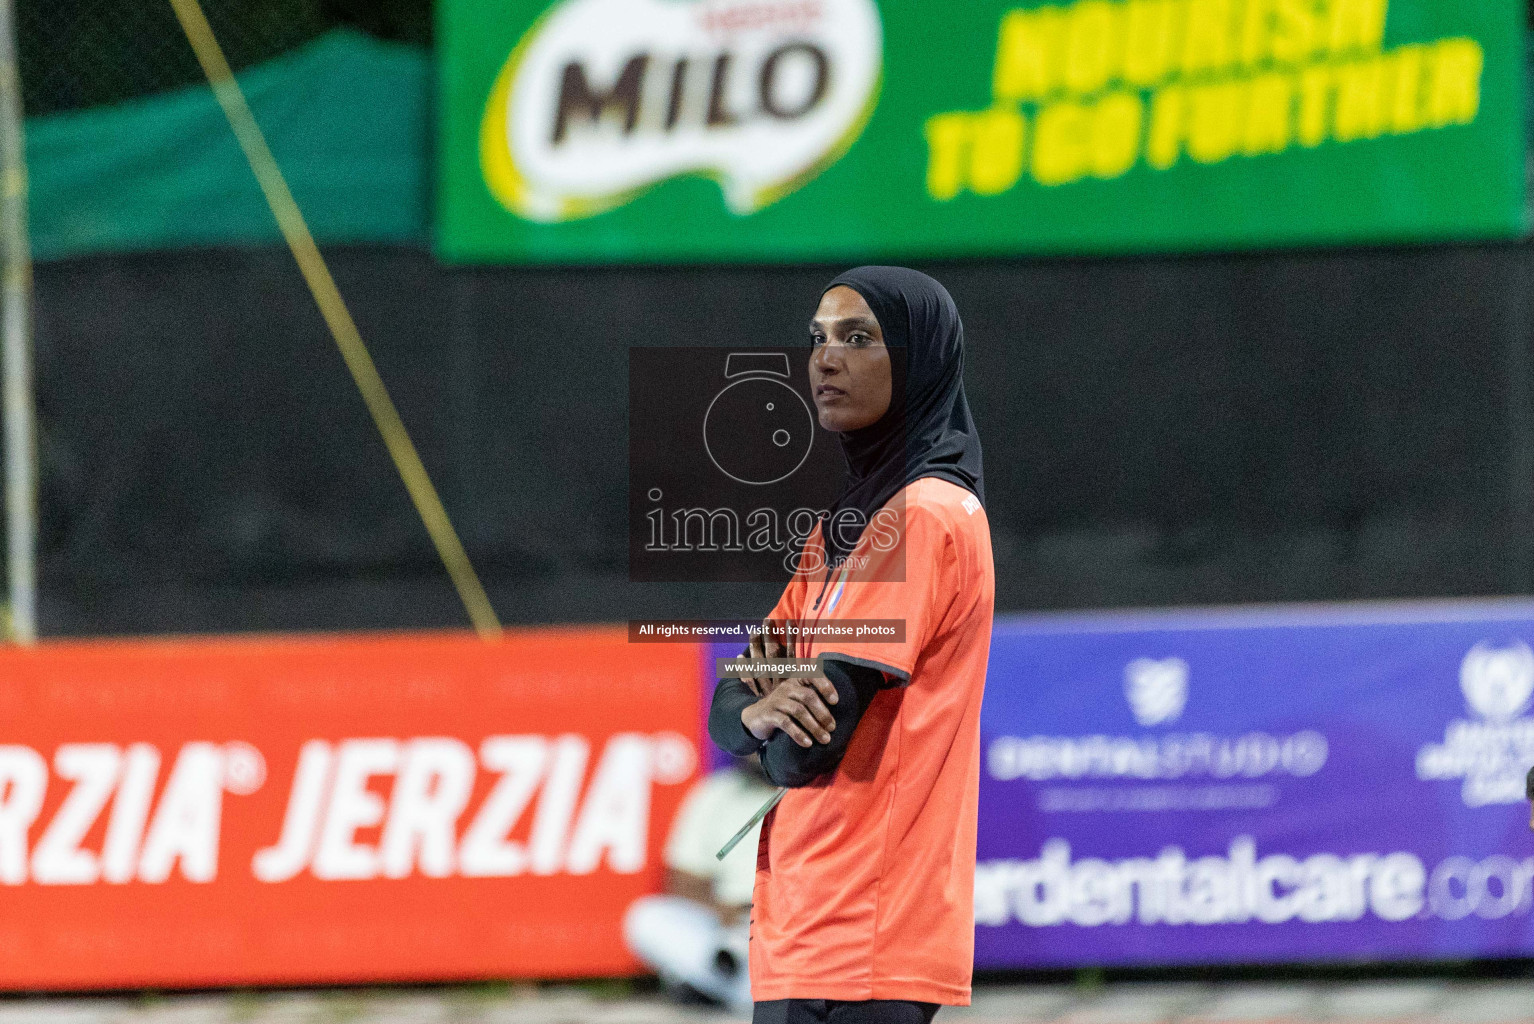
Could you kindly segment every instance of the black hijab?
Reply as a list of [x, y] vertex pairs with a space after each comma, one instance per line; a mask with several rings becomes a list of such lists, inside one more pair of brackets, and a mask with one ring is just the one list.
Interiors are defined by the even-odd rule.
[[901, 489], [920, 478], [937, 477], [967, 489], [984, 503], [981, 444], [968, 406], [963, 385], [963, 327], [957, 308], [946, 288], [929, 276], [906, 268], [865, 266], [841, 274], [822, 291], [846, 285], [863, 297], [879, 323], [891, 357], [892, 393], [889, 410], [872, 425], [839, 435], [849, 472], [847, 485], [821, 524], [831, 563], [838, 563], [856, 544], [857, 537], [838, 537], [838, 530], [828, 528], [844, 510], [857, 509], [864, 524]]

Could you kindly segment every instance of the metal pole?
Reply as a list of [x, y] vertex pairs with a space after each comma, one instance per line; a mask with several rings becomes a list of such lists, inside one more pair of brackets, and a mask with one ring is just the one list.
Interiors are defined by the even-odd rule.
[[0, 0], [0, 261], [3, 265], [3, 287], [0, 291], [0, 332], [3, 336], [3, 407], [5, 450], [5, 491], [8, 575], [12, 637], [26, 646], [36, 642], [36, 464], [30, 319], [32, 273], [27, 221], [27, 179], [24, 150], [23, 115], [16, 45], [14, 0]]

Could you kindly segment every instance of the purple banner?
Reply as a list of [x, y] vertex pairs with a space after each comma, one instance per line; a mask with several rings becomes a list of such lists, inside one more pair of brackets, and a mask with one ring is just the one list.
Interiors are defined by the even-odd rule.
[[1041, 617], [997, 620], [982, 721], [983, 759], [976, 897], [978, 967], [1031, 967], [1517, 957], [1534, 955], [1534, 844], [1523, 778], [1534, 761], [1534, 601], [1493, 601]]

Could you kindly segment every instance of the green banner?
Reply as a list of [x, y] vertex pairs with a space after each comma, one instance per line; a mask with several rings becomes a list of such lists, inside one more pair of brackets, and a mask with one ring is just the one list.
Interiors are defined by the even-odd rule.
[[967, 255], [1076, 254], [1513, 237], [1524, 230], [1523, 3], [1513, 0], [1085, 0], [1047, 5], [963, 0], [441, 0], [438, 250], [447, 260], [525, 262], [892, 259]]

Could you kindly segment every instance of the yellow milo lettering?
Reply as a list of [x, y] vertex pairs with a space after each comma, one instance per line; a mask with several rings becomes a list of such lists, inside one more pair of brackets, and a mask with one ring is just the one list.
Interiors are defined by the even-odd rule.
[[1102, 179], [1112, 179], [1124, 175], [1138, 160], [1143, 116], [1143, 102], [1137, 94], [1125, 92], [1114, 92], [1105, 96], [1095, 105], [1090, 138], [1089, 164], [1092, 175]]
[[1332, 135], [1339, 142], [1378, 138], [1384, 131], [1389, 108], [1386, 90], [1386, 65], [1382, 59], [1370, 59], [1343, 65], [1337, 69], [1334, 121]]
[[1036, 126], [1031, 165], [1032, 176], [1042, 185], [1055, 186], [1080, 180], [1087, 173], [1087, 109], [1076, 101], [1060, 101], [1044, 107], [1039, 114]]
[[1105, 0], [1082, 0], [1072, 6], [1068, 19], [1064, 68], [1064, 84], [1073, 95], [1084, 96], [1093, 94], [1105, 87], [1115, 70], [1114, 65], [1121, 51], [1122, 8]]
[[1442, 41], [1431, 47], [1427, 108], [1427, 122], [1434, 127], [1472, 123], [1479, 112], [1480, 82], [1484, 61], [1483, 49], [1474, 39], [1456, 38]]
[[1312, 149], [1330, 141], [1349, 143], [1473, 122], [1479, 111], [1485, 52], [1475, 39], [1460, 37], [1383, 49], [1389, 0], [1079, 0], [1006, 12], [999, 24], [991, 110], [938, 113], [924, 125], [929, 152], [926, 187], [932, 198], [946, 202], [966, 191], [988, 197], [1014, 189], [1025, 173], [1044, 186], [1122, 177], [1141, 161], [1152, 170], [1170, 170], [1186, 156], [1199, 164], [1284, 153], [1296, 145]]
[[1305, 69], [1299, 76], [1300, 98], [1297, 122], [1297, 138], [1302, 147], [1313, 148], [1324, 142], [1328, 136], [1333, 80], [1331, 68], [1322, 66]]
[[1425, 123], [1423, 96], [1424, 67], [1426, 48], [1418, 44], [1398, 48], [1391, 53], [1389, 74], [1392, 80], [1389, 122], [1390, 131], [1396, 134], [1407, 134], [1421, 130]]
[[1270, 53], [1272, 28], [1273, 0], [1245, 0], [1240, 15], [1238, 58], [1242, 68], [1251, 69], [1266, 59]]
[[1190, 77], [1227, 70], [1233, 62], [1232, 29], [1232, 0], [1187, 0], [1184, 18], [1184, 32], [1181, 67], [1182, 73]]
[[1190, 90], [1190, 113], [1187, 137], [1187, 152], [1195, 161], [1207, 164], [1218, 163], [1231, 157], [1235, 151], [1239, 136], [1241, 105], [1245, 88], [1239, 81], [1200, 86]]
[[1024, 116], [1016, 110], [998, 108], [974, 115], [971, 121], [971, 134], [969, 186], [974, 193], [981, 195], [997, 195], [1013, 187], [1020, 179], [1023, 166], [1026, 122]]
[[1295, 96], [1295, 84], [1292, 75], [1271, 73], [1255, 77], [1249, 85], [1246, 109], [1242, 128], [1241, 151], [1246, 157], [1282, 152], [1290, 146], [1293, 136], [1293, 112]]
[[952, 112], [935, 115], [926, 122], [925, 133], [929, 149], [929, 158], [926, 185], [929, 195], [935, 200], [946, 201], [955, 198], [964, 186], [964, 175], [971, 135], [970, 126], [971, 115], [966, 112]]
[[1335, 55], [1353, 52], [1378, 53], [1382, 47], [1387, 13], [1387, 0], [1330, 0], [1328, 15], [1328, 50]]
[[1174, 85], [1157, 90], [1152, 101], [1150, 125], [1146, 146], [1146, 161], [1155, 170], [1166, 170], [1175, 165], [1180, 158], [1186, 127], [1187, 89]]
[[1060, 56], [1064, 38], [1065, 18], [1058, 7], [1047, 6], [1031, 10], [1011, 10], [1003, 17], [1000, 28], [993, 80], [993, 97], [999, 102], [1043, 99], [1055, 91], [1060, 79]]
[[1305, 61], [1317, 51], [1323, 40], [1319, 27], [1319, 20], [1315, 0], [1275, 0], [1268, 43], [1269, 54], [1274, 61], [1281, 64], [1295, 64]]
[[1166, 78], [1172, 65], [1176, 8], [1173, 0], [1129, 0], [1124, 15], [1125, 29], [1122, 79], [1132, 86], [1149, 87]]

